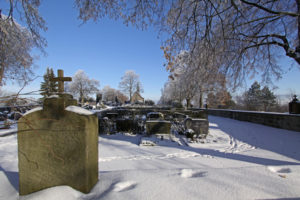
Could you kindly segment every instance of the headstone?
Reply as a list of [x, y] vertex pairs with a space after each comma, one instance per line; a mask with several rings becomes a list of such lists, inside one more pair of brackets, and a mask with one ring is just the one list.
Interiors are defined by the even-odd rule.
[[19, 169], [19, 194], [24, 195], [54, 186], [67, 185], [87, 194], [98, 181], [98, 119], [96, 115], [91, 112], [77, 106], [77, 101], [73, 99], [71, 95], [60, 93], [44, 100], [43, 108], [40, 107], [28, 112], [19, 119], [18, 126], [18, 147]]
[[298, 100], [296, 95], [294, 95], [293, 99], [289, 104], [289, 113], [292, 114], [300, 114], [300, 101]]
[[170, 134], [171, 130], [171, 123], [169, 121], [161, 120], [150, 120], [146, 121], [146, 131], [148, 135], [155, 134]]
[[163, 120], [164, 119], [164, 115], [162, 113], [158, 112], [150, 112], [148, 113], [147, 114], [147, 119], [150, 120]]
[[208, 129], [209, 125], [208, 120], [204, 119], [192, 118], [186, 118], [184, 121], [184, 126], [186, 130], [192, 129], [197, 137], [206, 137], [208, 133]]
[[116, 128], [118, 132], [131, 132], [129, 133], [137, 132], [139, 129], [138, 125], [138, 121], [133, 119], [117, 119], [116, 122]]

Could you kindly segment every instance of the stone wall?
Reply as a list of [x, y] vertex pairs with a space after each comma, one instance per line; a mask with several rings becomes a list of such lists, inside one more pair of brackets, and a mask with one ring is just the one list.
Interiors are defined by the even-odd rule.
[[289, 130], [298, 131], [300, 132], [300, 115], [291, 114], [279, 113], [262, 112], [244, 111], [227, 110], [217, 109], [207, 109], [207, 113], [210, 115], [214, 115], [223, 117], [230, 118], [242, 121], [246, 121], [265, 125]]

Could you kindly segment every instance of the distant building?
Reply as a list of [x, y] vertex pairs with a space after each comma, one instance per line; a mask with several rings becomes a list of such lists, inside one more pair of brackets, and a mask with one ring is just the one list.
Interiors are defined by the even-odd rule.
[[135, 92], [132, 97], [131, 99], [131, 103], [133, 104], [136, 103], [140, 103], [144, 104], [144, 98], [137, 92]]

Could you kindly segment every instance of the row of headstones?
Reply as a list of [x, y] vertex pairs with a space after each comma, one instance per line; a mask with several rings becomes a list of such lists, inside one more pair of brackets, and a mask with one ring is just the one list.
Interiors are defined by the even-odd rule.
[[[171, 133], [171, 124], [179, 125], [183, 125], [184, 129], [190, 132], [188, 136], [205, 137], [208, 133], [208, 124], [207, 115], [205, 110], [193, 111], [183, 111], [183, 113], [175, 112], [168, 110], [160, 110], [160, 112], [153, 112], [153, 110], [158, 111], [154, 109], [152, 110], [148, 108], [145, 110], [139, 110], [127, 108], [120, 109], [114, 109], [109, 111], [105, 111], [98, 113], [99, 121], [99, 133], [111, 134], [117, 132], [124, 132], [143, 133], [145, 128], [148, 135], [155, 134], [167, 134]], [[186, 115], [187, 112], [190, 115]]]

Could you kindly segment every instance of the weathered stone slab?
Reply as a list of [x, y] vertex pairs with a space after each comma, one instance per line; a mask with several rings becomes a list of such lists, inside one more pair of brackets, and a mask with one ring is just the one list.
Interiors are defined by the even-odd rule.
[[208, 134], [208, 130], [209, 126], [208, 120], [204, 119], [192, 118], [188, 118], [184, 120], [184, 123], [185, 129], [192, 129], [197, 137], [201, 136], [204, 137]]
[[73, 105], [76, 103], [69, 95], [61, 95], [58, 97], [53, 97], [45, 100], [43, 109], [37, 109], [34, 111], [26, 114], [18, 121], [18, 146], [19, 168], [19, 194], [24, 195], [54, 186], [67, 185], [87, 194], [98, 181], [98, 117], [91, 112]]
[[117, 131], [122, 132], [134, 132], [138, 131], [138, 125], [137, 121], [136, 121], [132, 119], [117, 119], [116, 122], [116, 127]]
[[159, 120], [148, 120], [150, 121], [146, 121], [146, 131], [148, 135], [153, 134], [170, 134], [171, 128], [171, 123], [169, 121]]

